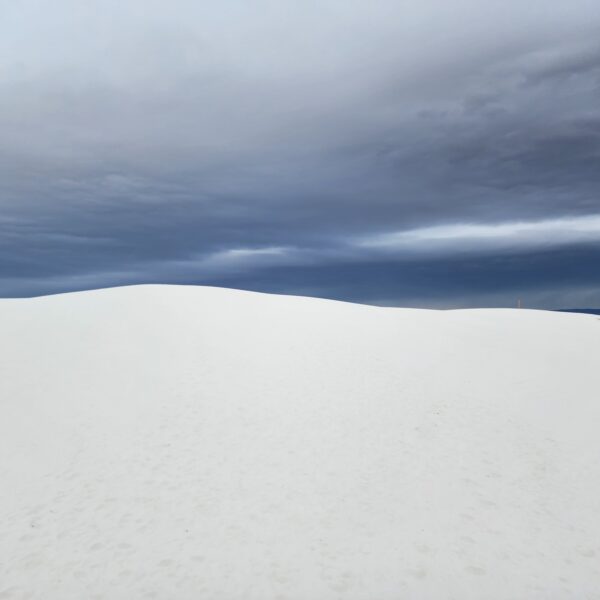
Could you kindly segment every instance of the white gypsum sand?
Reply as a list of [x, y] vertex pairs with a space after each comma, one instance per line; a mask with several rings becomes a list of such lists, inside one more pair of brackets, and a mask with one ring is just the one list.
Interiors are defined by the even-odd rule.
[[555, 600], [600, 598], [600, 320], [594, 316], [523, 310], [470, 310], [445, 312], [371, 307], [307, 298], [275, 296], [220, 289], [171, 286], [140, 286], [0, 302], [0, 599], [79, 600], [199, 600], [437, 600]]

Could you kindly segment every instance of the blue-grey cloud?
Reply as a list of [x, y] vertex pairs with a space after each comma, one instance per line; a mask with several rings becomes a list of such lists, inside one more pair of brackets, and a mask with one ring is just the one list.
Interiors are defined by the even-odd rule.
[[[347, 298], [374, 302], [455, 305], [504, 302], [515, 294], [510, 269], [526, 275], [531, 303], [543, 306], [573, 305], [573, 298], [600, 304], [600, 275], [589, 268], [583, 280], [559, 279], [551, 261], [572, 273], [595, 257], [595, 230], [580, 232], [582, 223], [595, 223], [600, 207], [600, 6], [596, 1], [528, 3], [425, 0], [419, 4], [328, 0], [317, 3], [251, 1], [218, 3], [101, 0], [94, 2], [24, 0], [1, 8], [0, 35], [0, 295], [16, 296], [148, 281], [208, 283]], [[469, 261], [491, 268], [494, 290], [462, 276]], [[436, 299], [420, 273], [423, 269], [438, 280]], [[529, 256], [551, 256], [533, 266]], [[399, 277], [411, 285], [386, 285]], [[451, 242], [438, 240], [443, 231], [451, 233]], [[354, 281], [366, 283], [354, 293]], [[462, 282], [457, 296], [453, 280]]]

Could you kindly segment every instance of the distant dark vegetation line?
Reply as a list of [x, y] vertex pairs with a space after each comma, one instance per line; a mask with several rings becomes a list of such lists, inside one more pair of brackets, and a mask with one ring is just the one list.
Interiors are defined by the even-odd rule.
[[582, 313], [589, 314], [600, 315], [600, 308], [580, 308], [578, 309], [559, 309], [555, 311], [557, 312], [561, 312]]

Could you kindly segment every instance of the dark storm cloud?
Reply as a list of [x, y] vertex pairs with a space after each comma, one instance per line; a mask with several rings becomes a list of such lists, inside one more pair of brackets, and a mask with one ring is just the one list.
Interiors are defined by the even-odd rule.
[[[581, 280], [561, 282], [553, 263], [573, 273], [591, 262], [600, 233], [595, 217], [600, 211], [600, 8], [592, 1], [536, 3], [459, 1], [451, 3], [353, 2], [234, 2], [228, 3], [105, 1], [82, 3], [67, 0], [51, 3], [29, 0], [1, 8], [0, 67], [0, 296], [26, 295], [148, 281], [208, 283], [335, 296], [374, 302], [460, 305], [502, 302], [513, 295], [515, 273], [529, 273], [529, 293], [541, 307], [559, 305], [576, 294], [600, 294], [600, 276], [590, 267]], [[468, 264], [486, 264], [486, 277], [464, 278]], [[440, 243], [437, 227], [447, 227], [452, 241]], [[528, 256], [552, 257], [533, 265]], [[389, 280], [413, 282], [389, 286]]]

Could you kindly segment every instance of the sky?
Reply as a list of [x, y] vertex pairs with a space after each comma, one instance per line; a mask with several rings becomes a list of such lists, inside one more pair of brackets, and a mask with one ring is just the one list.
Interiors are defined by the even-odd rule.
[[596, 0], [421, 0], [414, 2], [379, 0], [160, 0], [0, 0], [0, 297], [22, 297], [137, 283], [199, 284], [332, 298], [382, 305], [451, 308], [522, 305], [533, 308], [600, 307], [600, 2]]

